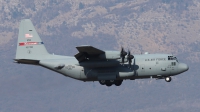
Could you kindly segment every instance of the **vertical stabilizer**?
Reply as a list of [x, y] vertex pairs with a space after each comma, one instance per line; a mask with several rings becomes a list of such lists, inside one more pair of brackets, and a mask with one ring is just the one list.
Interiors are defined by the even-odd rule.
[[32, 20], [26, 19], [25, 19], [21, 21], [19, 28], [18, 41], [17, 45], [16, 58], [14, 59], [30, 59], [34, 60], [41, 59], [48, 55], [49, 54], [46, 49], [43, 42], [42, 41], [35, 29], [31, 21]]

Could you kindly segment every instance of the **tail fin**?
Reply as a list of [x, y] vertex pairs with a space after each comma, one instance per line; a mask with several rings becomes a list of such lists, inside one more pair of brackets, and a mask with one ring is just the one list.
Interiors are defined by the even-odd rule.
[[17, 45], [16, 56], [15, 60], [39, 60], [49, 54], [46, 49], [44, 45], [44, 44], [40, 38], [33, 25], [30, 19], [25, 19], [21, 21], [19, 28], [18, 41]]

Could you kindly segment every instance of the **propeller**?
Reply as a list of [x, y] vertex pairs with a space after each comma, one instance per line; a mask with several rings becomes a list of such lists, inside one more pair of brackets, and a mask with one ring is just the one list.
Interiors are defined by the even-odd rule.
[[129, 67], [131, 67], [132, 59], [134, 58], [133, 54], [132, 56], [130, 50], [128, 50], [128, 52], [127, 59], [129, 63]]
[[122, 63], [124, 63], [125, 55], [126, 57], [127, 53], [124, 49], [125, 48], [121, 47], [120, 57], [122, 58]]

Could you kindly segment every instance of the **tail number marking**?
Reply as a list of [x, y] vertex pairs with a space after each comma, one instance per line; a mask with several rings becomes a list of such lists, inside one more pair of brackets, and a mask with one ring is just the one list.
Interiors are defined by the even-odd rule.
[[27, 41], [31, 41], [31, 39], [27, 39]]

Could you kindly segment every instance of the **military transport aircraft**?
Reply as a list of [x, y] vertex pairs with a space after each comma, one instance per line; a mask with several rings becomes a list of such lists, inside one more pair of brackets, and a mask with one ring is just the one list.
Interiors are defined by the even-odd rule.
[[126, 52], [122, 46], [121, 51], [104, 51], [88, 45], [80, 46], [76, 47], [79, 52], [74, 57], [49, 54], [34, 27], [30, 19], [25, 19], [20, 22], [16, 55], [15, 59], [14, 59], [16, 63], [27, 64], [38, 65], [51, 70], [72, 78], [83, 81], [98, 81], [102, 85], [110, 86], [113, 85], [120, 86], [124, 80], [130, 79], [131, 80], [147, 78], [165, 79], [165, 81], [170, 82], [171, 80], [171, 76], [177, 75], [186, 71], [189, 69], [188, 65], [179, 62], [177, 58], [170, 54], [151, 54], [147, 53], [136, 55], [132, 55], [130, 51]]

